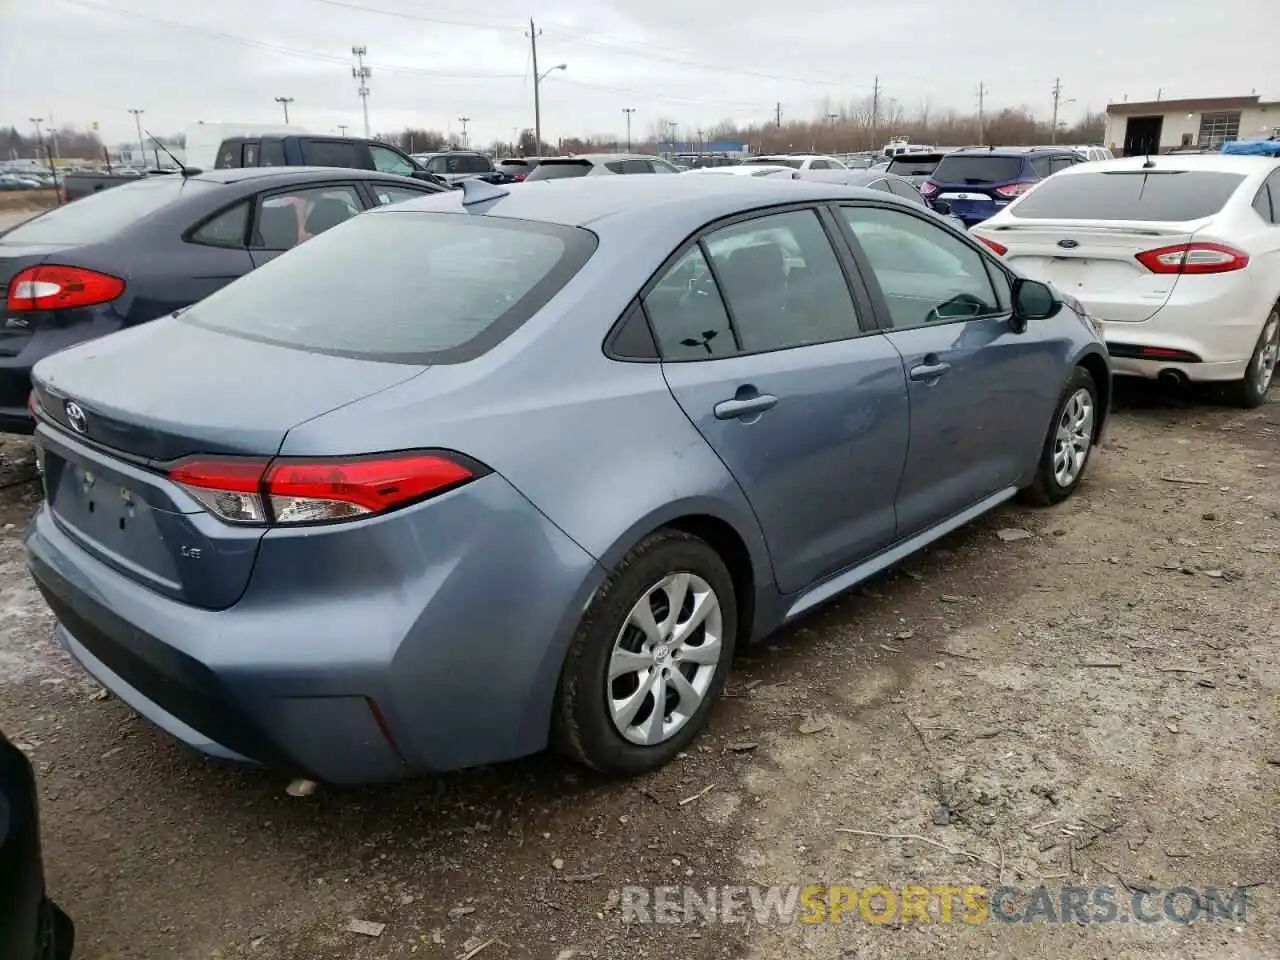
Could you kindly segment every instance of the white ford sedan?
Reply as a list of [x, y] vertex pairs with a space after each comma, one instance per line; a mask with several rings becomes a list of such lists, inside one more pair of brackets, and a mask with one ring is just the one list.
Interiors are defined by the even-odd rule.
[[1115, 373], [1176, 381], [1210, 381], [1222, 384], [1237, 404], [1251, 408], [1263, 403], [1280, 356], [1280, 159], [1217, 155], [1163, 156], [1091, 162], [1060, 171], [987, 221], [973, 227], [972, 233], [1017, 270], [1076, 298], [1103, 327]]

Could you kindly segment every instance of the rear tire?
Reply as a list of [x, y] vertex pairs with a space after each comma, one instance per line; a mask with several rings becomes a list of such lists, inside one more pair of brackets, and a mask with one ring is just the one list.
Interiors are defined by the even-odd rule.
[[1243, 378], [1226, 386], [1224, 392], [1227, 401], [1233, 405], [1248, 409], [1256, 408], [1264, 403], [1274, 377], [1274, 372], [1280, 357], [1280, 303], [1271, 309]]
[[1098, 389], [1090, 371], [1077, 366], [1057, 402], [1033, 482], [1019, 493], [1021, 500], [1034, 505], [1046, 506], [1058, 503], [1072, 495], [1083, 477], [1093, 450], [1098, 418], [1101, 414], [1098, 404]]
[[678, 530], [662, 530], [647, 537], [624, 558], [593, 598], [570, 645], [561, 673], [553, 721], [553, 740], [558, 750], [584, 765], [611, 775], [632, 776], [656, 769], [673, 759], [705, 726], [730, 668], [737, 628], [737, 604], [731, 575], [719, 555], [706, 542]]

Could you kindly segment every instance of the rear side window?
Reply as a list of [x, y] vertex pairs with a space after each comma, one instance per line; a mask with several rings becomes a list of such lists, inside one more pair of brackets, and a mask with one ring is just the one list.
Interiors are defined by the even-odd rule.
[[6, 241], [79, 244], [95, 243], [110, 238], [182, 196], [219, 189], [219, 185], [200, 180], [184, 179], [176, 175], [157, 175], [99, 192], [54, 209], [22, 224], [5, 234]]
[[245, 200], [225, 210], [206, 221], [190, 234], [190, 241], [201, 245], [239, 248], [243, 247], [251, 206], [250, 201]]
[[242, 167], [241, 153], [243, 141], [239, 139], [225, 140], [220, 146], [215, 164], [215, 169], [233, 169]]
[[350, 142], [304, 139], [302, 143], [303, 157], [306, 165], [354, 168], [362, 167], [359, 152], [355, 144]]
[[182, 321], [249, 339], [308, 351], [373, 360], [412, 363], [447, 363], [468, 361], [493, 347], [550, 300], [591, 256], [596, 247], [595, 235], [579, 228], [533, 222], [411, 212], [388, 212], [357, 217], [261, 267], [183, 313]]
[[526, 182], [535, 181], [579, 177], [587, 175], [591, 169], [591, 165], [588, 161], [572, 162], [555, 162], [543, 161], [526, 177]]
[[933, 179], [938, 182], [971, 184], [998, 183], [1017, 179], [1021, 175], [1024, 157], [970, 155], [966, 156], [953, 156], [944, 157], [938, 164], [933, 173]]
[[1047, 180], [1009, 209], [1011, 216], [1025, 218], [1185, 222], [1213, 215], [1219, 212], [1244, 179], [1243, 175], [1214, 171], [1121, 172], [1077, 173]]
[[259, 166], [286, 166], [283, 145], [283, 141], [277, 138], [265, 138], [260, 142]]

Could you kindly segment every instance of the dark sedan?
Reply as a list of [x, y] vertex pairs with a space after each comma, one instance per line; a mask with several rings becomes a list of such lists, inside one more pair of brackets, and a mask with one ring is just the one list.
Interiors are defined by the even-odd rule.
[[192, 304], [289, 249], [367, 209], [446, 190], [440, 185], [373, 171], [333, 168], [274, 167], [218, 170], [185, 178], [177, 175], [145, 178], [55, 209], [0, 233], [0, 295], [4, 304], [0, 322], [0, 432], [31, 433], [34, 424], [27, 408], [31, 367], [43, 357], [71, 345], [164, 316]]
[[44, 879], [35, 782], [31, 766], [25, 755], [0, 733], [0, 958], [7, 960], [64, 960], [72, 954], [74, 930], [71, 920], [47, 898]]

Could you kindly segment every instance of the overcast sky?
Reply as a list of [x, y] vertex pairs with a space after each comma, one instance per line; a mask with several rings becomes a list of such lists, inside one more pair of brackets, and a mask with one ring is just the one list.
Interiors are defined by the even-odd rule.
[[533, 126], [527, 21], [532, 14], [541, 30], [538, 47], [540, 70], [566, 63], [543, 83], [543, 138], [580, 134], [622, 135], [625, 107], [633, 107], [637, 136], [665, 118], [690, 131], [726, 118], [741, 122], [769, 120], [779, 100], [786, 118], [815, 117], [824, 106], [866, 96], [878, 74], [884, 93], [913, 113], [926, 98], [931, 111], [974, 108], [979, 80], [988, 88], [988, 109], [1027, 103], [1040, 117], [1051, 114], [1054, 76], [1062, 78], [1066, 121], [1114, 100], [1237, 95], [1279, 96], [1276, 0], [1237, 0], [1226, 6], [1195, 0], [1077, 0], [1049, 3], [1002, 0], [638, 0], [225, 0], [186, 4], [167, 0], [0, 0], [0, 121], [29, 129], [32, 115], [81, 126], [97, 120], [105, 140], [114, 143], [135, 137], [130, 108], [142, 108], [145, 125], [157, 134], [178, 132], [197, 120], [278, 121], [277, 96], [293, 97], [290, 120], [315, 131], [362, 130], [360, 104], [350, 67], [352, 44], [364, 44], [372, 71], [369, 105], [372, 131], [394, 132], [409, 125], [458, 132], [467, 116], [473, 145], [511, 140], [513, 128]]

